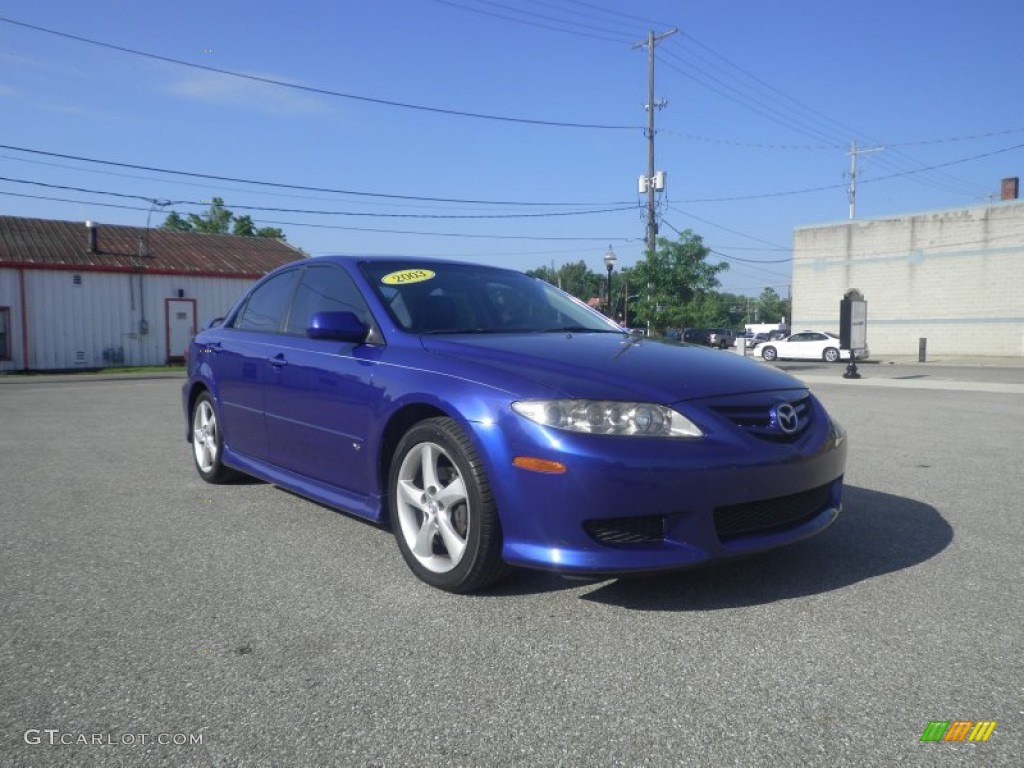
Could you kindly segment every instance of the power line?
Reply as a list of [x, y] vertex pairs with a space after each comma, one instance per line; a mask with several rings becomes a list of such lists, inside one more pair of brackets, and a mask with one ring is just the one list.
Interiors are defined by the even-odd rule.
[[[989, 157], [1024, 148], [1024, 144], [1017, 144], [1012, 146], [964, 158], [915, 169], [893, 173], [881, 176], [862, 179], [860, 183], [863, 184], [913, 176], [915, 174], [953, 166]], [[731, 197], [691, 199], [680, 201], [686, 203], [729, 202], [744, 200], [763, 199], [801, 194], [848, 187], [845, 183], [792, 190]]]
[[104, 203], [92, 201], [83, 201], [64, 198], [35, 195], [0, 190], [0, 195], [29, 199], [85, 205], [136, 211], [150, 211], [148, 207], [131, 206], [109, 203]]
[[255, 223], [283, 226], [376, 233], [474, 239], [516, 240], [569, 242], [612, 242], [627, 243], [636, 242], [638, 239], [619, 236], [608, 237], [540, 236], [481, 234], [384, 229], [312, 223], [278, 221], [261, 219]]
[[[264, 225], [271, 225], [386, 234], [475, 239], [574, 242], [589, 242], [604, 243], [611, 242], [626, 243], [637, 242], [637, 238], [605, 235], [595, 237], [507, 235], [461, 233], [410, 230], [401, 230], [299, 222], [269, 220], [260, 218], [253, 223]], [[28, 194], [0, 190], [0, 195], [53, 202], [145, 212], [151, 211], [151, 207], [125, 205]], [[145, 202], [153, 202], [147, 198]]]
[[[681, 137], [692, 141], [755, 149], [805, 151], [846, 150], [849, 144], [782, 144], [763, 142], [743, 141], [697, 135], [668, 129], [659, 129], [659, 133]], [[1024, 132], [1024, 127], [962, 136], [899, 142], [884, 142], [883, 146], [890, 149], [902, 147], [934, 145], [979, 140]]]
[[[860, 135], [860, 132], [830, 117], [784, 92], [705, 45], [688, 33], [685, 38], [695, 44], [755, 84], [754, 91], [757, 95], [769, 98], [782, 106], [784, 102], [771, 96], [766, 90], [779, 95], [787, 102], [797, 107], [803, 114], [793, 118], [801, 122], [817, 124], [825, 133], [821, 135], [835, 136], [837, 128], [845, 134]], [[966, 194], [964, 187], [976, 187], [972, 183], [943, 172], [932, 169], [919, 176], [910, 177], [915, 182], [958, 194]], [[922, 163], [898, 148], [887, 157], [879, 158], [879, 165], [893, 170], [904, 171], [910, 169], [917, 171], [925, 170]], [[764, 114], [761, 110], [731, 97], [726, 94], [720, 94], [749, 109]], [[746, 94], [741, 94], [744, 98], [764, 106], [763, 102]], [[706, 58], [709, 65], [721, 72], [726, 71]], [[871, 143], [882, 144], [877, 138], [867, 137]], [[792, 106], [783, 106], [788, 112], [792, 110]], [[797, 126], [796, 130], [806, 134], [802, 128]], [[889, 144], [890, 149], [898, 145]], [[957, 186], [951, 187], [950, 182]]]
[[184, 171], [106, 160], [0, 144], [0, 149], [103, 165], [195, 178], [201, 178], [224, 182], [250, 184], [256, 186], [269, 187], [375, 198], [477, 205], [532, 206], [543, 206], [552, 207], [561, 206], [618, 205], [632, 205], [634, 201], [617, 201], [608, 203], [560, 202], [494, 201], [403, 195], [358, 191], [257, 180]]
[[543, 22], [531, 21], [481, 9], [448, 0], [433, 0], [437, 3], [484, 15], [533, 27], [609, 42], [624, 42], [627, 38], [623, 38], [617, 31], [596, 27], [542, 14], [534, 13], [489, 0], [477, 0], [482, 4], [503, 9], [526, 16], [556, 22], [562, 24], [570, 24], [606, 33], [601, 35], [592, 34], [562, 27], [552, 26]]
[[568, 0], [571, 4], [591, 9], [620, 18], [628, 19], [639, 22], [643, 25], [648, 27], [652, 26], [659, 27], [668, 27], [673, 25], [662, 22], [653, 20], [646, 18], [620, 12], [616, 10], [607, 9], [592, 3], [581, 0]]
[[[615, 208], [574, 211], [508, 214], [406, 214], [328, 210], [298, 209], [237, 204], [231, 204], [232, 209], [284, 213], [296, 213], [308, 215], [347, 216], [359, 217], [388, 218], [469, 220], [482, 219], [490, 220], [499, 219], [544, 218], [619, 212], [633, 209], [633, 205]], [[85, 188], [0, 176], [0, 181], [44, 187], [54, 189], [130, 199], [134, 199], [152, 202], [155, 198], [148, 196]], [[165, 202], [164, 207], [179, 205], [206, 206], [204, 201], [177, 200]]]
[[750, 259], [746, 259], [733, 256], [712, 248], [708, 248], [711, 252], [730, 260], [747, 264], [759, 265], [764, 264], [779, 264], [792, 262], [792, 257], [788, 257], [783, 259], [764, 260]]
[[722, 225], [670, 205], [668, 210], [673, 210], [688, 217], [730, 233], [735, 234], [753, 241], [757, 242], [770, 246], [772, 249], [789, 251], [791, 249], [777, 244]]
[[302, 85], [260, 76], [241, 73], [211, 66], [198, 64], [162, 55], [95, 40], [7, 18], [0, 16], [0, 22], [123, 53], [228, 76], [299, 91], [387, 106], [459, 117], [550, 127], [601, 130], [637, 130], [636, 126], [565, 122], [478, 113], [402, 102], [341, 92], [328, 89]]

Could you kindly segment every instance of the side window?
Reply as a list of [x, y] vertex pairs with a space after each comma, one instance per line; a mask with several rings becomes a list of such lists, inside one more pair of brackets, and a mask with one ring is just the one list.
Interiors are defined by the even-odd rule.
[[236, 329], [243, 330], [274, 333], [279, 332], [289, 301], [297, 274], [296, 269], [281, 274], [263, 283], [253, 291], [234, 323]]
[[365, 301], [349, 276], [343, 271], [335, 267], [323, 265], [307, 267], [297, 288], [288, 320], [286, 333], [304, 336], [312, 315], [318, 312], [331, 312], [346, 311], [354, 313], [367, 327], [372, 325], [371, 317]]

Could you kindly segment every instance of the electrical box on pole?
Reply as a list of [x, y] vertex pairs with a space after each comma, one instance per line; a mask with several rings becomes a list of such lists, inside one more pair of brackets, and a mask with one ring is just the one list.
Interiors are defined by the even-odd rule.
[[648, 99], [646, 107], [648, 114], [647, 138], [648, 142], [648, 166], [647, 173], [638, 186], [640, 194], [647, 194], [647, 211], [646, 244], [648, 252], [655, 252], [658, 227], [656, 216], [655, 191], [664, 190], [664, 173], [655, 174], [654, 166], [654, 140], [655, 136], [654, 119], [655, 109], [665, 106], [665, 102], [656, 102], [654, 93], [655, 55], [655, 45], [663, 39], [679, 31], [675, 27], [657, 36], [651, 30], [646, 41], [634, 45], [633, 49], [646, 47], [648, 51]]

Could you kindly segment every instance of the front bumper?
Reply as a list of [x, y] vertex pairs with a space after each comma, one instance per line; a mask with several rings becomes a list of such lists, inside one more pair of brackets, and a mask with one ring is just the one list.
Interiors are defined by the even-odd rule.
[[[584, 575], [613, 574], [684, 568], [782, 546], [811, 536], [827, 528], [840, 513], [846, 453], [845, 436], [812, 397], [812, 424], [795, 442], [779, 443], [756, 439], [736, 426], [703, 413], [704, 439], [690, 441], [584, 435], [542, 428], [518, 418], [500, 426], [500, 441], [487, 434], [482, 435], [490, 476], [502, 523], [505, 559], [512, 564]], [[540, 474], [512, 467], [511, 459], [519, 454], [557, 460], [567, 467], [565, 474]]]

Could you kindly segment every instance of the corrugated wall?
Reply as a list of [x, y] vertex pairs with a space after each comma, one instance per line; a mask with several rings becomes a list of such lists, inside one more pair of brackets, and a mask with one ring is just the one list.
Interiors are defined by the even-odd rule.
[[[250, 279], [149, 275], [90, 271], [46, 270], [25, 269], [24, 273], [28, 328], [28, 369], [46, 370], [148, 365], [164, 365], [168, 356], [165, 299], [178, 297], [181, 290], [187, 298], [196, 300], [196, 321], [200, 329], [215, 317], [222, 316], [254, 281]], [[0, 306], [11, 306], [13, 360], [0, 363], [0, 370], [23, 370], [19, 276], [17, 269], [0, 269]]]

